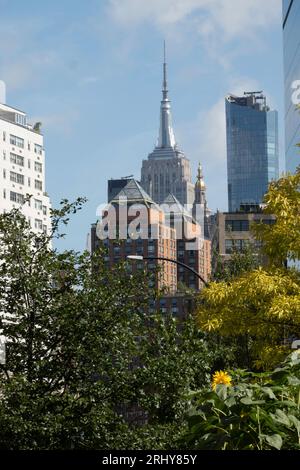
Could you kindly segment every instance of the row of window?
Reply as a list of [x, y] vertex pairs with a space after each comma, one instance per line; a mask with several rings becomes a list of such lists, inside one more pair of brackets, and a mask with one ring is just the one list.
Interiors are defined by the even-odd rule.
[[[19, 137], [12, 134], [10, 134], [10, 144], [19, 148], [24, 149], [24, 139]], [[33, 145], [33, 149], [36, 154], [38, 155], [42, 155], [42, 151], [43, 149], [41, 145], [34, 143]], [[5, 143], [6, 139], [6, 133], [7, 132], [3, 131], [3, 140]], [[28, 150], [31, 150], [31, 144], [29, 141], [27, 145]]]
[[[238, 231], [242, 232], [245, 231], [249, 231], [250, 229], [250, 224], [249, 220], [226, 220], [226, 231], [234, 231], [232, 232]], [[254, 222], [261, 222], [265, 224], [272, 225], [275, 223], [275, 219], [264, 219], [260, 220], [254, 220]]]
[[226, 254], [230, 254], [234, 252], [235, 251], [241, 252], [245, 249], [248, 244], [249, 246], [250, 241], [246, 239], [234, 239], [236, 240], [230, 239], [225, 239], [225, 252]]
[[[11, 163], [19, 166], [24, 167], [24, 163], [25, 161], [24, 157], [11, 152], [10, 155], [10, 161]], [[34, 164], [34, 170], [39, 173], [42, 173], [43, 168], [42, 163], [35, 161]], [[28, 167], [30, 170], [31, 166], [31, 161], [32, 160], [28, 159]], [[4, 150], [3, 153], [4, 160], [6, 160], [6, 153]]]
[[34, 225], [35, 229], [43, 231], [45, 234], [47, 231], [47, 226], [43, 224], [43, 221], [39, 219], [34, 219]]
[[[10, 191], [10, 201], [14, 202], [18, 204], [23, 204], [24, 202], [24, 196], [23, 194], [12, 191]], [[35, 199], [34, 200], [34, 205], [35, 209], [43, 213], [43, 215], [47, 215], [47, 206], [43, 205], [41, 200]], [[6, 191], [7, 190], [3, 189], [3, 197], [6, 198]], [[31, 206], [31, 202], [29, 198], [28, 205]]]
[[[25, 178], [23, 174], [18, 173], [11, 171], [10, 172], [10, 181], [18, 184], [23, 185], [25, 184]], [[34, 180], [34, 186], [36, 190], [42, 191], [42, 187], [43, 187], [42, 181], [38, 180]], [[6, 169], [3, 169], [3, 178], [6, 179]], [[28, 177], [28, 185], [30, 188], [31, 184], [31, 179], [32, 178]]]
[[226, 231], [249, 231], [249, 220], [227, 220], [226, 223]]

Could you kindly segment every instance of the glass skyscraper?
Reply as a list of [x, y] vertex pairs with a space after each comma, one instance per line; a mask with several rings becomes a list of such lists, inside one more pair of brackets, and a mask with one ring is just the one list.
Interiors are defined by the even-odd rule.
[[283, 0], [283, 31], [284, 53], [285, 96], [285, 112], [286, 144], [286, 169], [293, 173], [300, 164], [300, 149], [296, 145], [300, 140], [300, 111], [296, 109], [296, 103], [300, 104], [300, 0]]
[[262, 92], [245, 93], [243, 97], [238, 97], [231, 95], [226, 97], [227, 164], [228, 192], [228, 204], [230, 213], [240, 210], [241, 204], [258, 204], [262, 203], [264, 195], [267, 191], [269, 182], [278, 178], [279, 170], [278, 129], [278, 111], [270, 111]]

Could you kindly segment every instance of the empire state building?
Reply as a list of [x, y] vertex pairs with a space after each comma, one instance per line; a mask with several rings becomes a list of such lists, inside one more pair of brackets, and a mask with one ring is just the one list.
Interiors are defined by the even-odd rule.
[[172, 124], [170, 99], [168, 97], [166, 57], [164, 53], [162, 99], [160, 109], [160, 122], [159, 135], [157, 144], [152, 153], [149, 154], [147, 160], [143, 160], [141, 172], [141, 184], [143, 188], [157, 204], [162, 204], [170, 194], [174, 195], [182, 205], [193, 205], [195, 198], [195, 188], [192, 182], [191, 173], [190, 161], [178, 147], [176, 142]]

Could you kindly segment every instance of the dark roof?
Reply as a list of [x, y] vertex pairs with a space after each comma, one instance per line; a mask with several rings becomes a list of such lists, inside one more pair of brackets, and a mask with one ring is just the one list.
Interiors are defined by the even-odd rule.
[[130, 202], [135, 202], [137, 203], [142, 202], [147, 205], [157, 205], [152, 199], [134, 178], [128, 181], [125, 187], [121, 189], [119, 193], [111, 199], [111, 203], [118, 202], [122, 198], [126, 198]]

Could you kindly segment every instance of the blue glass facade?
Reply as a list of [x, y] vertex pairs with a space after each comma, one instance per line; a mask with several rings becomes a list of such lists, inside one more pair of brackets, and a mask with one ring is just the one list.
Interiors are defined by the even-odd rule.
[[278, 178], [279, 168], [278, 139], [278, 111], [270, 111], [265, 102], [265, 97], [256, 94], [242, 97], [228, 96], [226, 100], [227, 157], [228, 195], [228, 208], [230, 213], [239, 210], [241, 204], [258, 204], [262, 203], [264, 195], [267, 191], [269, 182]]
[[285, 117], [286, 139], [286, 167], [287, 171], [294, 172], [300, 163], [300, 152], [296, 144], [300, 142], [300, 113], [296, 108], [296, 103], [300, 103], [300, 0], [283, 0], [283, 25], [284, 59], [285, 91]]

